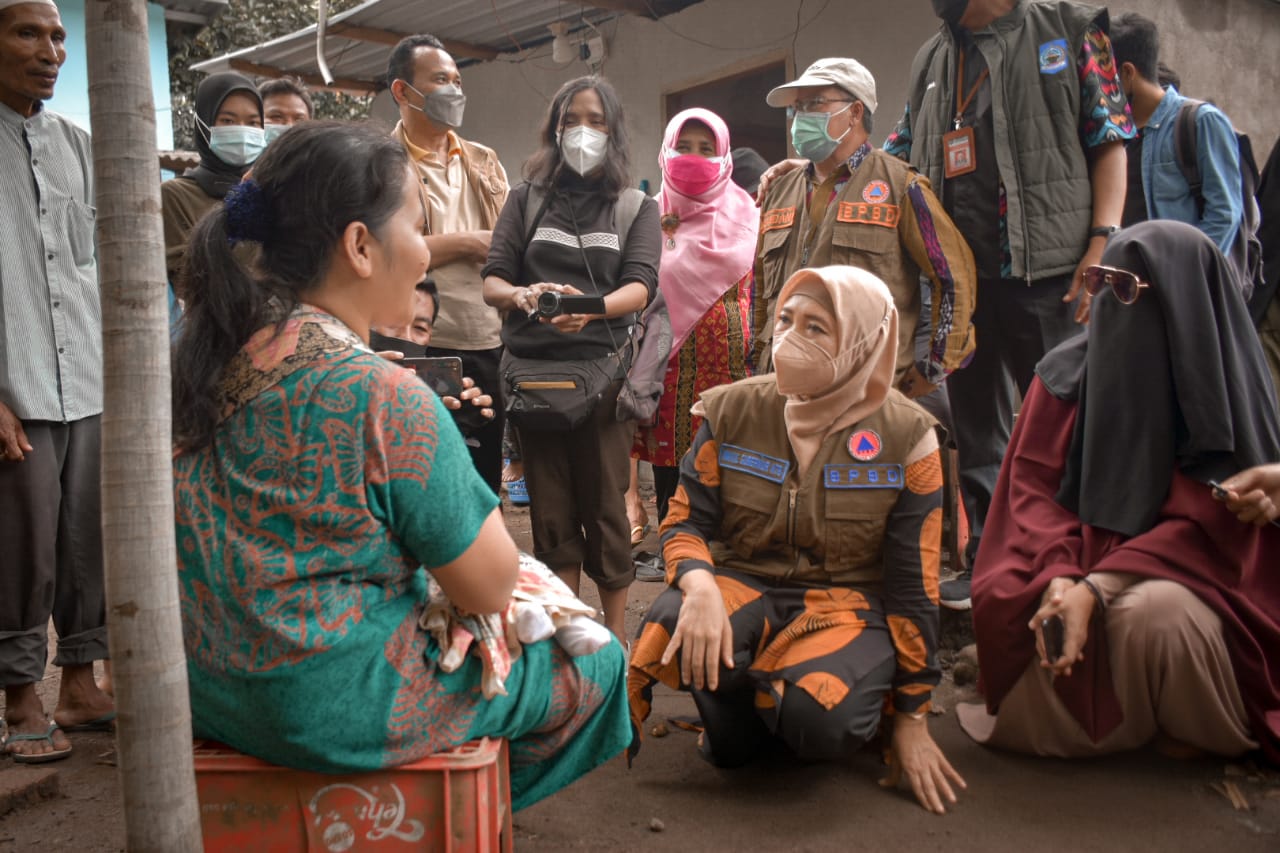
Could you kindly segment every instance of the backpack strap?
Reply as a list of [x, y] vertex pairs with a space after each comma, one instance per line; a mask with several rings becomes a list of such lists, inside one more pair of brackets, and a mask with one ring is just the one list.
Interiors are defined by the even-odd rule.
[[614, 231], [618, 234], [621, 248], [625, 248], [630, 229], [646, 196], [640, 189], [628, 188], [623, 190], [615, 205], [614, 212]]
[[1179, 109], [1176, 119], [1175, 134], [1175, 156], [1180, 170], [1189, 187], [1192, 196], [1195, 200], [1199, 214], [1203, 215], [1204, 201], [1202, 191], [1202, 179], [1198, 165], [1196, 120], [1199, 109], [1204, 102], [1188, 98]]
[[528, 224], [526, 228], [525, 245], [529, 244], [536, 230], [537, 226], [543, 217], [552, 197], [541, 187], [532, 183], [527, 183], [528, 191], [526, 195], [524, 209], [524, 221]]

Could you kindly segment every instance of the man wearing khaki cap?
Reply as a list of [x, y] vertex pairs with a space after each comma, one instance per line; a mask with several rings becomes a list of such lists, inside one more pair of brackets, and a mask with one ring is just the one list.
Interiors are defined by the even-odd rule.
[[[72, 748], [65, 732], [113, 725], [113, 701], [94, 683], [93, 662], [107, 657], [99, 491], [102, 350], [94, 230], [92, 160], [89, 135], [66, 119], [45, 109], [66, 56], [66, 32], [51, 0], [0, 0], [0, 377], [0, 602], [0, 684], [5, 692], [3, 749], [18, 763], [38, 763], [67, 757]], [[62, 667], [61, 692], [51, 721], [35, 688], [45, 674], [48, 627], [51, 615], [58, 634], [56, 665]]]
[[[877, 103], [875, 82], [869, 71], [854, 59], [829, 58], [816, 61], [797, 79], [769, 92], [768, 105], [787, 108], [792, 121], [790, 141], [804, 164], [769, 183], [764, 198], [755, 272], [757, 293], [754, 321], [755, 359], [760, 370], [771, 369], [770, 347], [777, 297], [783, 283], [799, 268], [846, 264], [866, 269], [881, 278], [892, 292], [900, 317], [895, 383], [910, 398], [934, 392], [946, 374], [962, 364], [975, 347], [970, 318], [974, 305], [975, 272], [971, 251], [932, 192], [928, 180], [900, 160], [871, 147], [868, 140]], [[917, 367], [914, 342], [921, 311], [920, 275], [928, 277], [932, 294], [932, 330], [927, 355]]]

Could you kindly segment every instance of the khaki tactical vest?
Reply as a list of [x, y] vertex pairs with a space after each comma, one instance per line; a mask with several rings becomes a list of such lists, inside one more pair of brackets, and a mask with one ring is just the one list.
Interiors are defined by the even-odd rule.
[[826, 439], [802, 481], [798, 476], [784, 421], [785, 398], [778, 393], [774, 375], [755, 377], [705, 391], [701, 398], [718, 445], [722, 518], [717, 538], [710, 544], [714, 565], [762, 576], [797, 582], [878, 587], [883, 577], [883, 542], [888, 518], [904, 484], [904, 459], [936, 422], [925, 412], [894, 389], [880, 409], [857, 424]]
[[914, 362], [914, 339], [921, 303], [919, 280], [921, 271], [901, 244], [897, 225], [904, 210], [905, 194], [912, 181], [928, 182], [905, 164], [880, 150], [873, 150], [854, 172], [839, 195], [828, 206], [821, 222], [809, 222], [807, 197], [809, 185], [806, 169], [797, 169], [779, 179], [768, 194], [763, 207], [756, 267], [757, 298], [767, 300], [765, 327], [757, 330], [759, 371], [771, 370], [771, 343], [779, 293], [789, 276], [801, 268], [848, 264], [872, 272], [887, 284], [899, 313], [899, 338], [896, 359], [895, 385]]
[[[1074, 271], [1086, 249], [1092, 214], [1092, 193], [1088, 165], [1079, 139], [1080, 85], [1076, 64], [1088, 27], [1095, 23], [1107, 30], [1107, 10], [1070, 2], [1019, 2], [1012, 12], [972, 35], [989, 68], [997, 165], [1006, 192], [1008, 232], [1014, 277], [1031, 281]], [[912, 163], [940, 189], [943, 181], [943, 134], [952, 129], [956, 103], [957, 50], [950, 30], [944, 26], [916, 55], [908, 81]]]

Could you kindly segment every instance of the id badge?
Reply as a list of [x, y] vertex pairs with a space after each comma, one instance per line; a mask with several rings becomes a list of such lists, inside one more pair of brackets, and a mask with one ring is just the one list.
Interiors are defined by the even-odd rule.
[[944, 178], [952, 178], [970, 173], [976, 170], [977, 165], [974, 148], [974, 129], [970, 127], [964, 127], [945, 133], [942, 138], [945, 158], [944, 165]]

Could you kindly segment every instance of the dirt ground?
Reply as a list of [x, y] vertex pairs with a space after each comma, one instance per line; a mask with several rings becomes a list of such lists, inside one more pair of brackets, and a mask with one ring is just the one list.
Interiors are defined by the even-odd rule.
[[[947, 712], [932, 718], [933, 735], [969, 786], [946, 817], [927, 814], [906, 791], [884, 791], [875, 781], [883, 774], [878, 753], [867, 750], [849, 764], [806, 765], [776, 753], [740, 770], [720, 771], [698, 758], [694, 734], [674, 727], [662, 738], [648, 734], [633, 769], [617, 758], [558, 794], [514, 816], [517, 851], [729, 851], [767, 848], [794, 851], [881, 849], [1136, 851], [1230, 850], [1234, 853], [1280, 850], [1280, 772], [1219, 760], [1177, 761], [1146, 752], [1090, 761], [1033, 759], [989, 750], [972, 743], [960, 730], [951, 709], [957, 700], [973, 699], [972, 688], [956, 688], [949, 675], [937, 697]], [[112, 853], [125, 850], [118, 781], [111, 734], [71, 734], [76, 754], [56, 765], [60, 794], [0, 815], [0, 851]], [[668, 717], [695, 714], [690, 698], [658, 687], [649, 729]], [[636, 583], [628, 610], [628, 628], [633, 631], [662, 584]], [[508, 511], [508, 524], [521, 547], [529, 547], [527, 509]], [[57, 693], [57, 672], [53, 669], [40, 688], [50, 710]], [[1233, 784], [1247, 802], [1247, 809], [1233, 809], [1225, 783]], [[28, 772], [0, 758], [0, 791], [8, 774]], [[584, 589], [584, 598], [596, 604], [593, 590]], [[651, 534], [644, 547], [653, 549], [657, 539]]]

